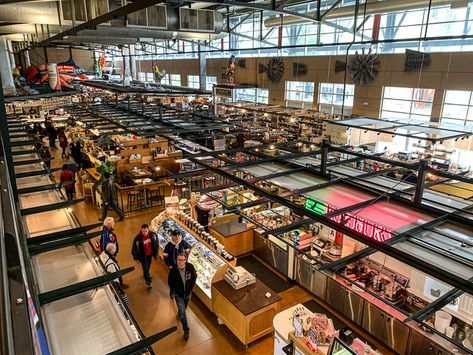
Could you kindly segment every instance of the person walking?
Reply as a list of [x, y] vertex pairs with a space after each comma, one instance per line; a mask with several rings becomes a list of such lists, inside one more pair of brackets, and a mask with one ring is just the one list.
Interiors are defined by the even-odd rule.
[[[170, 270], [177, 265], [177, 256], [183, 253], [188, 254], [191, 247], [188, 242], [183, 239], [178, 230], [177, 229], [170, 230], [171, 240], [165, 246], [163, 252], [163, 257], [166, 264]], [[172, 292], [170, 292], [170, 299], [174, 298]]]
[[[118, 263], [114, 255], [118, 254], [117, 253], [117, 248], [115, 243], [108, 243], [106, 249], [100, 254], [100, 258], [105, 268], [108, 273], [112, 273], [116, 272], [120, 270]], [[121, 289], [125, 289], [129, 287], [128, 285], [123, 283], [122, 276], [114, 280]]]
[[105, 220], [107, 215], [108, 207], [111, 206], [116, 212], [119, 216], [119, 221], [122, 221], [124, 218], [124, 214], [118, 206], [117, 201], [117, 195], [115, 187], [111, 179], [111, 175], [107, 171], [104, 175], [105, 180], [102, 185], [102, 194], [101, 192], [102, 200], [102, 218], [99, 220]]
[[156, 260], [158, 248], [158, 242], [157, 235], [149, 230], [149, 226], [147, 224], [143, 224], [141, 227], [140, 233], [134, 238], [132, 248], [132, 255], [134, 260], [141, 263], [143, 272], [143, 276], [146, 284], [148, 288], [152, 288], [151, 281], [152, 283], [152, 278], [150, 274], [150, 268], [153, 257]]
[[81, 169], [82, 165], [82, 153], [81, 151], [82, 147], [79, 141], [74, 142], [76, 143], [72, 142], [70, 146], [71, 155], [74, 161], [77, 165], [77, 171], [79, 171]]
[[170, 270], [168, 277], [168, 284], [171, 292], [175, 300], [178, 310], [178, 317], [182, 324], [184, 333], [184, 339], [188, 341], [190, 331], [186, 315], [186, 310], [191, 297], [191, 293], [196, 282], [197, 276], [194, 266], [187, 262], [187, 253], [180, 253], [177, 257], [177, 265]]
[[68, 145], [68, 141], [67, 136], [66, 136], [64, 131], [62, 129], [59, 133], [59, 144], [62, 150], [62, 157], [63, 159], [67, 158], [67, 156], [66, 149]]
[[115, 224], [114, 217], [107, 217], [104, 221], [102, 229], [102, 234], [96, 246], [99, 254], [100, 254], [107, 249], [108, 244], [113, 243], [116, 247], [115, 253], [113, 255], [115, 258], [118, 253], [119, 247], [117, 237], [113, 231]]
[[65, 164], [64, 164], [62, 168], [62, 171], [60, 175], [60, 181], [61, 185], [64, 189], [68, 200], [71, 201], [73, 200], [73, 195], [75, 191], [75, 173], [67, 167], [69, 166]]
[[163, 257], [165, 262], [169, 269], [171, 269], [177, 265], [177, 256], [183, 253], [188, 254], [191, 248], [188, 242], [183, 239], [178, 230], [172, 229], [170, 232], [171, 237], [171, 241], [166, 244], [163, 253]]
[[47, 133], [49, 140], [49, 144], [50, 148], [57, 149], [56, 147], [57, 131], [52, 122], [47, 129]]

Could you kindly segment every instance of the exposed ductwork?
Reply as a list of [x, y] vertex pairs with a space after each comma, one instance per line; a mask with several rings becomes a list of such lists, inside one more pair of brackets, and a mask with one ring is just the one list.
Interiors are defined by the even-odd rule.
[[6, 4], [0, 5], [0, 21], [20, 23], [29, 23], [41, 25], [59, 25], [59, 21], [57, 9], [57, 5], [55, 1], [50, 1], [46, 2], [32, 2], [24, 3]]
[[[366, 15], [382, 14], [385, 13], [412, 10], [427, 8], [429, 5], [429, 1], [423, 0], [384, 0], [386, 1], [371, 2], [366, 4]], [[294, 16], [283, 16], [282, 21], [280, 17], [272, 17], [265, 20], [264, 23], [265, 27], [270, 28], [281, 25], [281, 21], [285, 25], [297, 24], [311, 22], [308, 20]], [[346, 6], [335, 9], [324, 17], [324, 20], [349, 17], [353, 17], [355, 13], [355, 6]], [[431, 0], [431, 7], [450, 6], [453, 8], [458, 8], [460, 3], [463, 7], [470, 6], [469, 1], [447, 0]], [[365, 13], [365, 4], [359, 6], [359, 10], [360, 14]], [[310, 12], [305, 15], [316, 18], [316, 12]]]
[[[127, 27], [118, 28], [116, 27], [101, 26], [94, 30], [86, 30], [78, 32], [78, 36], [93, 37], [95, 36], [107, 38], [129, 38], [137, 40], [140, 38], [147, 38], [169, 40], [178, 39], [213, 40], [221, 37], [226, 34], [219, 35], [214, 33], [181, 32], [173, 31], [165, 31], [148, 29]], [[68, 39], [74, 38], [74, 36], [69, 36]]]
[[[97, 30], [86, 30], [76, 34], [84, 38], [93, 36], [102, 37], [118, 37], [137, 40], [139, 38], [164, 39], [196, 39], [211, 40], [217, 38], [217, 34], [221, 34], [224, 24], [223, 15], [218, 11], [180, 7], [174, 7], [162, 5], [157, 5], [129, 14], [127, 23], [119, 19], [98, 26]], [[57, 2], [53, 1], [42, 2], [20, 3], [0, 5], [0, 22], [18, 23], [0, 27], [0, 35], [36, 34], [35, 40], [40, 40], [61, 32], [72, 26], [70, 10], [66, 10], [68, 18], [59, 20]], [[85, 9], [77, 10], [83, 18]], [[76, 15], [76, 23], [84, 23], [78, 20]], [[64, 7], [62, 13], [66, 13]], [[87, 0], [86, 5], [91, 1]]]

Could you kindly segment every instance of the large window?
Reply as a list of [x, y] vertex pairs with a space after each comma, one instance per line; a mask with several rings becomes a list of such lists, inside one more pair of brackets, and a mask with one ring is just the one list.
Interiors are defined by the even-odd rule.
[[167, 73], [161, 80], [161, 84], [168, 85], [170, 85], [170, 79], [169, 81], [170, 76], [171, 75]]
[[181, 75], [179, 74], [171, 74], [171, 85], [174, 86], [181, 86]]
[[267, 89], [262, 89], [258, 88], [257, 91], [257, 101], [258, 103], [267, 104], [269, 103], [269, 90]]
[[445, 93], [441, 117], [441, 122], [445, 123], [449, 123], [459, 125], [469, 125], [473, 124], [473, 92], [469, 91], [446, 90]]
[[299, 102], [300, 103], [308, 103], [312, 104], [314, 97], [314, 82], [286, 81], [286, 87], [285, 94], [286, 104], [289, 105]]
[[216, 85], [217, 83], [217, 77], [215, 76], [207, 76], [206, 79], [206, 90], [211, 91], [213, 89], [213, 85]]
[[255, 103], [260, 103], [267, 104], [269, 100], [269, 90], [267, 89], [253, 88], [247, 88], [245, 89], [239, 89], [235, 91], [235, 95], [236, 101], [247, 101]]
[[199, 89], [200, 86], [199, 77], [198, 75], [188, 75], [188, 79], [187, 86], [193, 88]]
[[142, 72], [139, 72], [138, 75], [138, 80], [142, 82], [145, 82], [146, 80], [146, 73]]
[[154, 80], [154, 74], [152, 73], [146, 73], [146, 81], [149, 82], [153, 82]]
[[345, 92], [344, 89], [344, 84], [324, 83], [320, 83], [318, 99], [319, 108], [321, 111], [333, 113], [341, 113], [342, 105], [350, 110], [344, 110], [344, 114], [350, 114], [353, 106], [355, 86], [356, 85], [348, 84], [345, 85]]
[[[430, 121], [431, 114], [435, 91], [434, 89], [416, 88], [388, 87], [384, 87], [382, 104], [380, 118], [388, 118], [399, 119], [406, 123], [420, 123]], [[392, 151], [397, 152], [402, 151], [411, 152], [423, 136], [421, 133], [416, 136], [419, 138], [408, 138], [399, 134], [410, 134], [417, 132], [408, 129], [400, 128], [396, 130], [397, 134], [395, 134], [389, 142], [378, 142], [378, 146], [377, 150], [380, 151], [386, 148]]]
[[435, 89], [417, 88], [387, 87], [384, 87], [382, 104], [380, 118], [407, 118], [412, 121], [430, 121], [433, 100], [435, 93]]

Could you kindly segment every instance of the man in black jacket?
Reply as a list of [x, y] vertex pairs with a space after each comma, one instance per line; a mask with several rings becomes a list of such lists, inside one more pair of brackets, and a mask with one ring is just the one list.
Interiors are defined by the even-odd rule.
[[134, 260], [138, 261], [141, 263], [143, 271], [143, 276], [145, 280], [147, 287], [151, 289], [151, 280], [150, 269], [152, 258], [153, 256], [156, 261], [157, 252], [158, 248], [158, 240], [156, 234], [150, 231], [148, 224], [142, 224], [140, 232], [134, 239], [132, 247], [132, 253]]
[[119, 221], [124, 220], [124, 215], [122, 211], [118, 206], [117, 199], [117, 193], [111, 177], [110, 173], [106, 172], [104, 174], [105, 179], [102, 185], [102, 189], [101, 193], [102, 197], [102, 216], [100, 220], [104, 220], [107, 216], [108, 207], [111, 206], [116, 212], [119, 216]]
[[189, 328], [186, 315], [186, 309], [190, 299], [192, 290], [196, 282], [197, 276], [194, 266], [187, 262], [187, 256], [184, 252], [177, 256], [177, 267], [173, 267], [170, 271], [168, 277], [168, 284], [176, 302], [178, 309], [178, 317], [182, 324], [184, 332], [184, 339], [188, 341], [189, 335]]

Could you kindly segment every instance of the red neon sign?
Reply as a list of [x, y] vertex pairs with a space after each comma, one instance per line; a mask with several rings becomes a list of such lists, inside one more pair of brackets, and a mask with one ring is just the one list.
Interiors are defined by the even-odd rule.
[[[346, 221], [344, 225], [348, 228], [360, 233], [371, 239], [373, 239], [382, 242], [389, 240], [392, 236], [392, 231], [389, 229], [371, 222], [363, 218], [354, 215], [350, 213], [346, 213], [329, 218], [333, 221], [337, 223], [342, 223], [342, 221]], [[325, 207], [325, 214], [337, 210], [334, 207], [327, 205]]]

